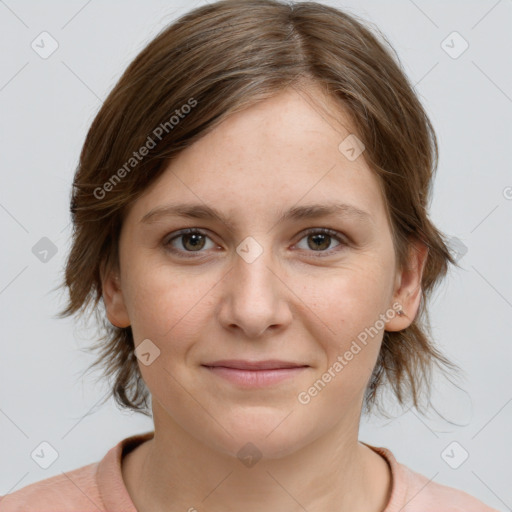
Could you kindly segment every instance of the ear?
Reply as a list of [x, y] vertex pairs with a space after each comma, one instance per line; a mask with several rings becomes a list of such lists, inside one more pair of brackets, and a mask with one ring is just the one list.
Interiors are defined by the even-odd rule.
[[100, 270], [102, 286], [102, 294], [108, 319], [114, 326], [121, 328], [128, 327], [130, 322], [121, 287], [119, 272], [117, 269], [111, 268], [107, 269], [105, 265], [102, 265]]
[[[413, 321], [418, 311], [420, 305], [422, 290], [421, 285], [423, 272], [428, 255], [429, 247], [419, 240], [411, 240], [409, 250], [406, 268], [399, 270], [396, 277], [392, 304], [398, 303], [403, 312], [402, 316], [397, 314], [386, 323], [385, 331], [399, 331], [408, 327]], [[397, 311], [396, 307], [392, 308]]]

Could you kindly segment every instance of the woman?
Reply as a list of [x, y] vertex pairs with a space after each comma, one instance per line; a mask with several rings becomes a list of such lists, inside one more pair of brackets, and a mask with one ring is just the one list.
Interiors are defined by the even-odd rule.
[[113, 447], [100, 462], [28, 486], [1, 499], [1, 511], [25, 510], [191, 511], [212, 510], [347, 511], [356, 512], [493, 511], [465, 492], [433, 482], [396, 461], [389, 449], [358, 442], [359, 416], [377, 406], [382, 387], [390, 385], [399, 403], [421, 407], [421, 391], [433, 367], [456, 370], [427, 337], [426, 301], [453, 261], [441, 234], [428, 218], [427, 207], [437, 156], [436, 139], [430, 122], [391, 51], [354, 17], [314, 2], [290, 5], [271, 0], [221, 1], [196, 9], [172, 24], [144, 49], [125, 72], [93, 122], [84, 145], [74, 183], [71, 207], [75, 231], [64, 280], [71, 297], [62, 316], [84, 311], [91, 303], [100, 321], [108, 317], [98, 362], [114, 380], [113, 394], [121, 406], [153, 415], [155, 431], [133, 436]]

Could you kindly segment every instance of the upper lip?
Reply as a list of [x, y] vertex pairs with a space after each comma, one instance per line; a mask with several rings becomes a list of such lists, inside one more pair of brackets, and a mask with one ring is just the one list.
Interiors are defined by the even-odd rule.
[[309, 366], [305, 364], [287, 361], [277, 360], [252, 361], [244, 360], [219, 360], [214, 362], [204, 364], [203, 366], [212, 367], [223, 367], [246, 370], [256, 370], [279, 369], [295, 368]]

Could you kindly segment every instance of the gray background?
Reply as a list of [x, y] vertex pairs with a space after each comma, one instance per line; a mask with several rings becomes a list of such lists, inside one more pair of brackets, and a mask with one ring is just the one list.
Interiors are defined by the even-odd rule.
[[[1, 352], [0, 363], [0, 495], [6, 494], [34, 482], [99, 460], [109, 448], [128, 435], [153, 430], [150, 418], [117, 410], [112, 400], [95, 412], [94, 408], [108, 390], [97, 373], [81, 374], [94, 359], [79, 349], [88, 346], [92, 333], [70, 319], [58, 320], [53, 317], [64, 305], [64, 297], [49, 291], [60, 282], [70, 237], [69, 192], [85, 133], [104, 99], [131, 60], [166, 25], [181, 14], [205, 2], [149, 1], [10, 1], [0, 1], [1, 66], [0, 70], [1, 146], [0, 222], [3, 244], [0, 269]], [[434, 337], [445, 353], [466, 370], [459, 389], [437, 379], [433, 401], [438, 410], [455, 425], [436, 417], [425, 419], [412, 409], [392, 420], [373, 417], [362, 422], [360, 439], [370, 444], [389, 447], [399, 461], [435, 481], [464, 490], [502, 511], [512, 509], [511, 461], [512, 391], [510, 318], [512, 311], [512, 272], [510, 268], [512, 212], [512, 175], [510, 164], [512, 101], [512, 77], [510, 53], [512, 46], [512, 0], [470, 1], [351, 1], [328, 2], [375, 23], [391, 41], [429, 114], [440, 140], [440, 164], [431, 207], [431, 218], [447, 235], [463, 269], [453, 269], [434, 297], [431, 312]], [[58, 459], [47, 469], [40, 468], [29, 455], [45, 440], [58, 451]], [[60, 47], [45, 60], [30, 45], [44, 31], [48, 31]], [[56, 246], [57, 253], [43, 262], [31, 250], [45, 236]], [[463, 41], [448, 35], [455, 31], [470, 45], [461, 55]], [[470, 457], [456, 469], [447, 464], [457, 465], [466, 451]]]

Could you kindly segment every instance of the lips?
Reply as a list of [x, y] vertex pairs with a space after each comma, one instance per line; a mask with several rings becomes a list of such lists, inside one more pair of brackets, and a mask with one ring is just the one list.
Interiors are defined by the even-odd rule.
[[274, 370], [307, 367], [308, 365], [301, 363], [279, 360], [250, 361], [244, 360], [220, 360], [202, 365], [211, 368], [221, 367], [233, 369], [258, 371], [269, 370]]
[[241, 389], [250, 390], [254, 390], [277, 386], [296, 378], [303, 374], [310, 366], [300, 363], [281, 360], [247, 361], [248, 360], [220, 360], [201, 365], [216, 379], [219, 378]]

